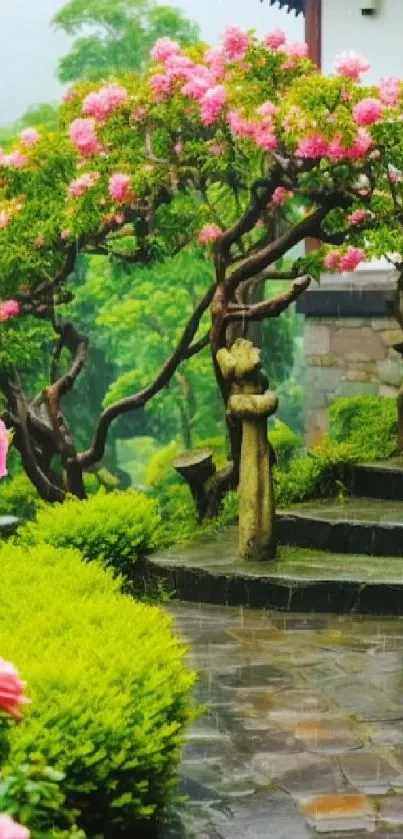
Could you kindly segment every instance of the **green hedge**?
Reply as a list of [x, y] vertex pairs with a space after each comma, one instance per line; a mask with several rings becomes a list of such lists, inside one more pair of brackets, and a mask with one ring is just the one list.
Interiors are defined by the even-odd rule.
[[106, 566], [110, 566], [118, 571], [129, 575], [137, 559], [142, 556], [154, 546], [156, 533], [160, 520], [156, 501], [137, 491], [118, 491], [110, 493], [101, 491], [84, 501], [71, 498], [66, 500], [62, 505], [45, 505], [39, 509], [35, 520], [19, 528], [19, 537], [23, 543], [32, 545], [42, 542], [61, 548], [71, 547], [78, 548], [86, 560], [98, 559]]
[[194, 678], [183, 667], [184, 650], [172, 632], [170, 618], [157, 608], [135, 602], [119, 593], [121, 580], [116, 580], [96, 563], [83, 564], [79, 552], [42, 545], [30, 549], [9, 543], [0, 549], [2, 604], [0, 612], [0, 650], [3, 657], [13, 662], [28, 684], [28, 692], [32, 699], [25, 720], [11, 730], [11, 751], [8, 760], [8, 772], [43, 757], [47, 764], [66, 775], [60, 786], [69, 809], [77, 812], [77, 824], [91, 835], [102, 834], [108, 837], [123, 835], [148, 836], [150, 828], [145, 827], [164, 806], [173, 788], [176, 767], [179, 760], [183, 729], [190, 715], [189, 697]]
[[358, 396], [350, 398], [338, 398], [332, 405], [329, 412], [330, 436], [336, 443], [348, 443], [351, 447], [357, 460], [367, 461], [387, 459], [393, 454], [396, 448], [397, 432], [397, 404], [395, 399], [367, 396]]
[[41, 502], [39, 494], [29, 479], [23, 472], [13, 477], [6, 478], [0, 484], [0, 515], [9, 515], [16, 516], [22, 519], [29, 519], [34, 517]]

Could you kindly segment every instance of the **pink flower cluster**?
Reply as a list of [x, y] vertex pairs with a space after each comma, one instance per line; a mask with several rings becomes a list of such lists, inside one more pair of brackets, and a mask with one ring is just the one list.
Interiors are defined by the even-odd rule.
[[383, 111], [383, 105], [380, 100], [372, 97], [368, 97], [363, 99], [353, 107], [353, 117], [356, 124], [362, 127], [374, 124], [380, 119]]
[[358, 53], [351, 51], [345, 51], [336, 57], [334, 64], [335, 71], [339, 74], [347, 77], [355, 81], [359, 81], [362, 73], [368, 72], [370, 65], [367, 59]]
[[0, 303], [0, 322], [4, 322], [8, 320], [17, 316], [20, 311], [20, 305], [16, 300], [10, 299]]
[[8, 814], [0, 814], [0, 839], [30, 839], [30, 831], [24, 826], [16, 822]]
[[282, 65], [283, 69], [291, 69], [295, 67], [300, 59], [307, 58], [308, 54], [308, 45], [303, 42], [295, 42], [287, 44], [283, 47], [281, 51], [285, 53], [288, 57], [287, 61]]
[[372, 143], [372, 138], [365, 129], [359, 127], [356, 138], [352, 145], [348, 147], [344, 145], [340, 137], [336, 137], [330, 142], [318, 135], [312, 135], [302, 139], [298, 144], [296, 151], [296, 156], [308, 159], [314, 159], [322, 157], [326, 157], [336, 163], [344, 159], [355, 160], [360, 160], [365, 156], [371, 147]]
[[82, 113], [87, 116], [94, 117], [98, 122], [102, 123], [116, 110], [122, 105], [127, 103], [128, 99], [128, 93], [125, 88], [115, 83], [112, 83], [88, 94], [83, 101], [82, 109]]
[[219, 239], [223, 232], [223, 231], [219, 225], [213, 223], [211, 224], [207, 224], [200, 230], [198, 239], [199, 239], [200, 244], [206, 245], [207, 244], [213, 243]]
[[7, 166], [11, 168], [19, 169], [23, 169], [28, 165], [28, 160], [26, 156], [20, 152], [16, 151], [8, 154], [4, 154], [0, 149], [0, 165]]
[[223, 55], [227, 61], [231, 63], [241, 61], [244, 59], [249, 46], [250, 40], [249, 35], [243, 30], [235, 26], [230, 26], [225, 30], [222, 46]]
[[217, 119], [221, 113], [227, 99], [226, 89], [221, 85], [217, 85], [214, 87], [209, 89], [204, 95], [200, 103], [200, 114], [203, 125], [208, 126], [212, 125]]
[[68, 195], [70, 198], [79, 197], [83, 195], [86, 191], [96, 184], [100, 177], [100, 174], [97, 172], [93, 172], [89, 173], [84, 173], [77, 178], [71, 182], [68, 188]]
[[369, 218], [371, 214], [367, 210], [363, 209], [357, 209], [352, 213], [348, 216], [348, 220], [352, 225], [357, 226], [361, 225]]
[[401, 89], [401, 83], [399, 79], [395, 77], [382, 78], [379, 87], [380, 98], [383, 104], [389, 106], [397, 106], [400, 102], [402, 90]]
[[95, 120], [92, 118], [83, 119], [80, 118], [76, 119], [70, 124], [69, 131], [70, 140], [84, 156], [90, 156], [96, 154], [100, 149], [95, 126]]
[[257, 113], [260, 118], [260, 122], [243, 117], [237, 110], [231, 110], [228, 114], [228, 123], [232, 132], [242, 138], [248, 138], [254, 141], [256, 145], [268, 152], [273, 150], [277, 147], [278, 143], [275, 133], [275, 127], [273, 123], [273, 118], [278, 111], [277, 106], [268, 101], [258, 107]]
[[284, 187], [277, 187], [273, 193], [271, 201], [271, 204], [277, 207], [282, 205], [293, 196], [293, 191], [289, 190]]
[[133, 196], [130, 176], [122, 173], [116, 173], [110, 177], [108, 189], [110, 195], [113, 200], [119, 203], [126, 203], [131, 200]]
[[38, 141], [40, 137], [39, 132], [33, 127], [29, 127], [20, 132], [19, 138], [22, 144], [28, 148], [34, 146]]
[[153, 95], [154, 100], [157, 102], [161, 102], [168, 98], [171, 94], [173, 89], [173, 81], [167, 74], [157, 73], [152, 76], [150, 80], [150, 84]]
[[152, 60], [158, 63], [164, 63], [170, 56], [181, 53], [181, 49], [179, 45], [168, 37], [164, 37], [157, 40], [150, 54]]
[[339, 253], [337, 250], [330, 251], [326, 256], [324, 262], [325, 267], [334, 271], [346, 272], [353, 271], [357, 268], [359, 264], [365, 260], [365, 251], [360, 248], [350, 246], [344, 254]]
[[242, 138], [254, 138], [256, 127], [257, 124], [253, 121], [245, 118], [236, 110], [231, 110], [228, 114], [228, 123], [232, 132]]
[[[30, 702], [24, 694], [26, 684], [20, 680], [18, 672], [13, 665], [6, 661], [0, 659], [0, 709], [1, 709], [18, 720], [22, 718], [21, 708]], [[2, 429], [1, 436], [7, 435], [7, 431]]]
[[286, 42], [286, 36], [284, 31], [280, 29], [273, 29], [264, 37], [263, 41], [266, 46], [273, 50], [277, 50], [284, 46]]
[[222, 49], [219, 47], [213, 47], [205, 52], [204, 58], [207, 64], [210, 71], [213, 75], [216, 81], [220, 81], [223, 77], [225, 73], [225, 58]]

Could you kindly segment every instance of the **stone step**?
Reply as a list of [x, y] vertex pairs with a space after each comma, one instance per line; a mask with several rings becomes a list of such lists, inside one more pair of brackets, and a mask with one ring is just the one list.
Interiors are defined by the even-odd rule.
[[181, 600], [220, 605], [237, 605], [294, 612], [325, 612], [343, 614], [352, 612], [383, 615], [401, 615], [403, 611], [403, 563], [400, 558], [337, 554], [285, 546], [280, 547], [278, 560], [259, 563], [247, 562], [238, 558], [237, 528], [230, 528], [216, 536], [196, 539], [189, 544], [174, 546], [163, 553], [153, 555], [136, 567], [136, 576], [146, 579], [146, 593], [152, 592], [156, 581]]
[[349, 498], [342, 502], [334, 501], [310, 502], [296, 505], [278, 513], [278, 538], [281, 543], [345, 554], [365, 554], [371, 556], [388, 556], [403, 557], [403, 501], [392, 501], [376, 498]]
[[399, 499], [403, 500], [403, 467], [400, 463], [389, 461], [388, 462], [370, 463], [360, 463], [352, 465], [349, 470], [349, 477], [348, 481], [350, 490], [357, 496], [372, 498], [377, 498], [394, 500]]

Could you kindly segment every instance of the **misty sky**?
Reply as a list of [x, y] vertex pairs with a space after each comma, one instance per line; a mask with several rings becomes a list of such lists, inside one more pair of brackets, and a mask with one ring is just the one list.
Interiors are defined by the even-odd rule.
[[[61, 88], [55, 77], [58, 58], [68, 50], [69, 39], [49, 26], [51, 18], [64, 4], [63, 0], [0, 0], [0, 125], [6, 125], [13, 121], [32, 103], [56, 100], [60, 97]], [[281, 25], [293, 40], [302, 38], [303, 25], [302, 18], [296, 18], [257, 0], [172, 0], [172, 5], [182, 9], [187, 16], [199, 23], [203, 38], [209, 42], [216, 42], [227, 24], [236, 24], [248, 28], [254, 28], [262, 34], [270, 28]], [[166, 5], [171, 1], [165, 0]]]

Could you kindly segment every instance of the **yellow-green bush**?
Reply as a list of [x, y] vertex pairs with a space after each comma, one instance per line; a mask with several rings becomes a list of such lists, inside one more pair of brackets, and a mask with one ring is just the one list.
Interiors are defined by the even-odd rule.
[[106, 566], [110, 566], [120, 572], [130, 574], [137, 559], [142, 556], [153, 547], [155, 534], [160, 522], [156, 501], [137, 491], [126, 491], [107, 493], [101, 491], [84, 501], [69, 498], [61, 505], [47, 505], [40, 508], [35, 520], [21, 527], [19, 531], [19, 537], [24, 543], [32, 545], [42, 541], [57, 547], [74, 547], [80, 550], [86, 560], [98, 559]]
[[284, 423], [276, 419], [273, 426], [269, 432], [269, 440], [275, 452], [277, 462], [279, 466], [287, 466], [298, 451], [302, 449], [302, 439], [296, 434]]
[[41, 502], [39, 494], [27, 476], [23, 473], [19, 473], [13, 477], [7, 478], [0, 483], [0, 515], [9, 515], [16, 516], [22, 519], [28, 519], [34, 516]]
[[397, 404], [395, 399], [360, 395], [355, 397], [337, 399], [332, 405], [329, 412], [330, 430], [332, 439], [339, 443], [348, 443], [353, 448], [356, 460], [368, 461], [386, 459], [390, 457], [396, 449], [397, 437]]
[[2, 602], [0, 613], [0, 650], [3, 657], [13, 662], [27, 683], [32, 704], [28, 707], [25, 720], [11, 731], [11, 748], [7, 768], [9, 772], [42, 756], [46, 763], [66, 775], [60, 786], [69, 809], [77, 812], [77, 824], [91, 835], [146, 837], [150, 835], [150, 822], [164, 806], [173, 788], [175, 771], [179, 759], [183, 728], [189, 717], [189, 699], [193, 678], [183, 667], [184, 650], [172, 631], [170, 618], [157, 608], [135, 602], [119, 593], [121, 580], [116, 580], [96, 563], [84, 564], [78, 551], [42, 545], [30, 548], [7, 543], [0, 551]]
[[349, 443], [335, 443], [328, 439], [311, 450], [293, 459], [285, 470], [276, 469], [275, 473], [277, 502], [280, 506], [313, 498], [326, 497], [331, 497], [344, 490], [348, 465], [354, 460], [354, 453]]

